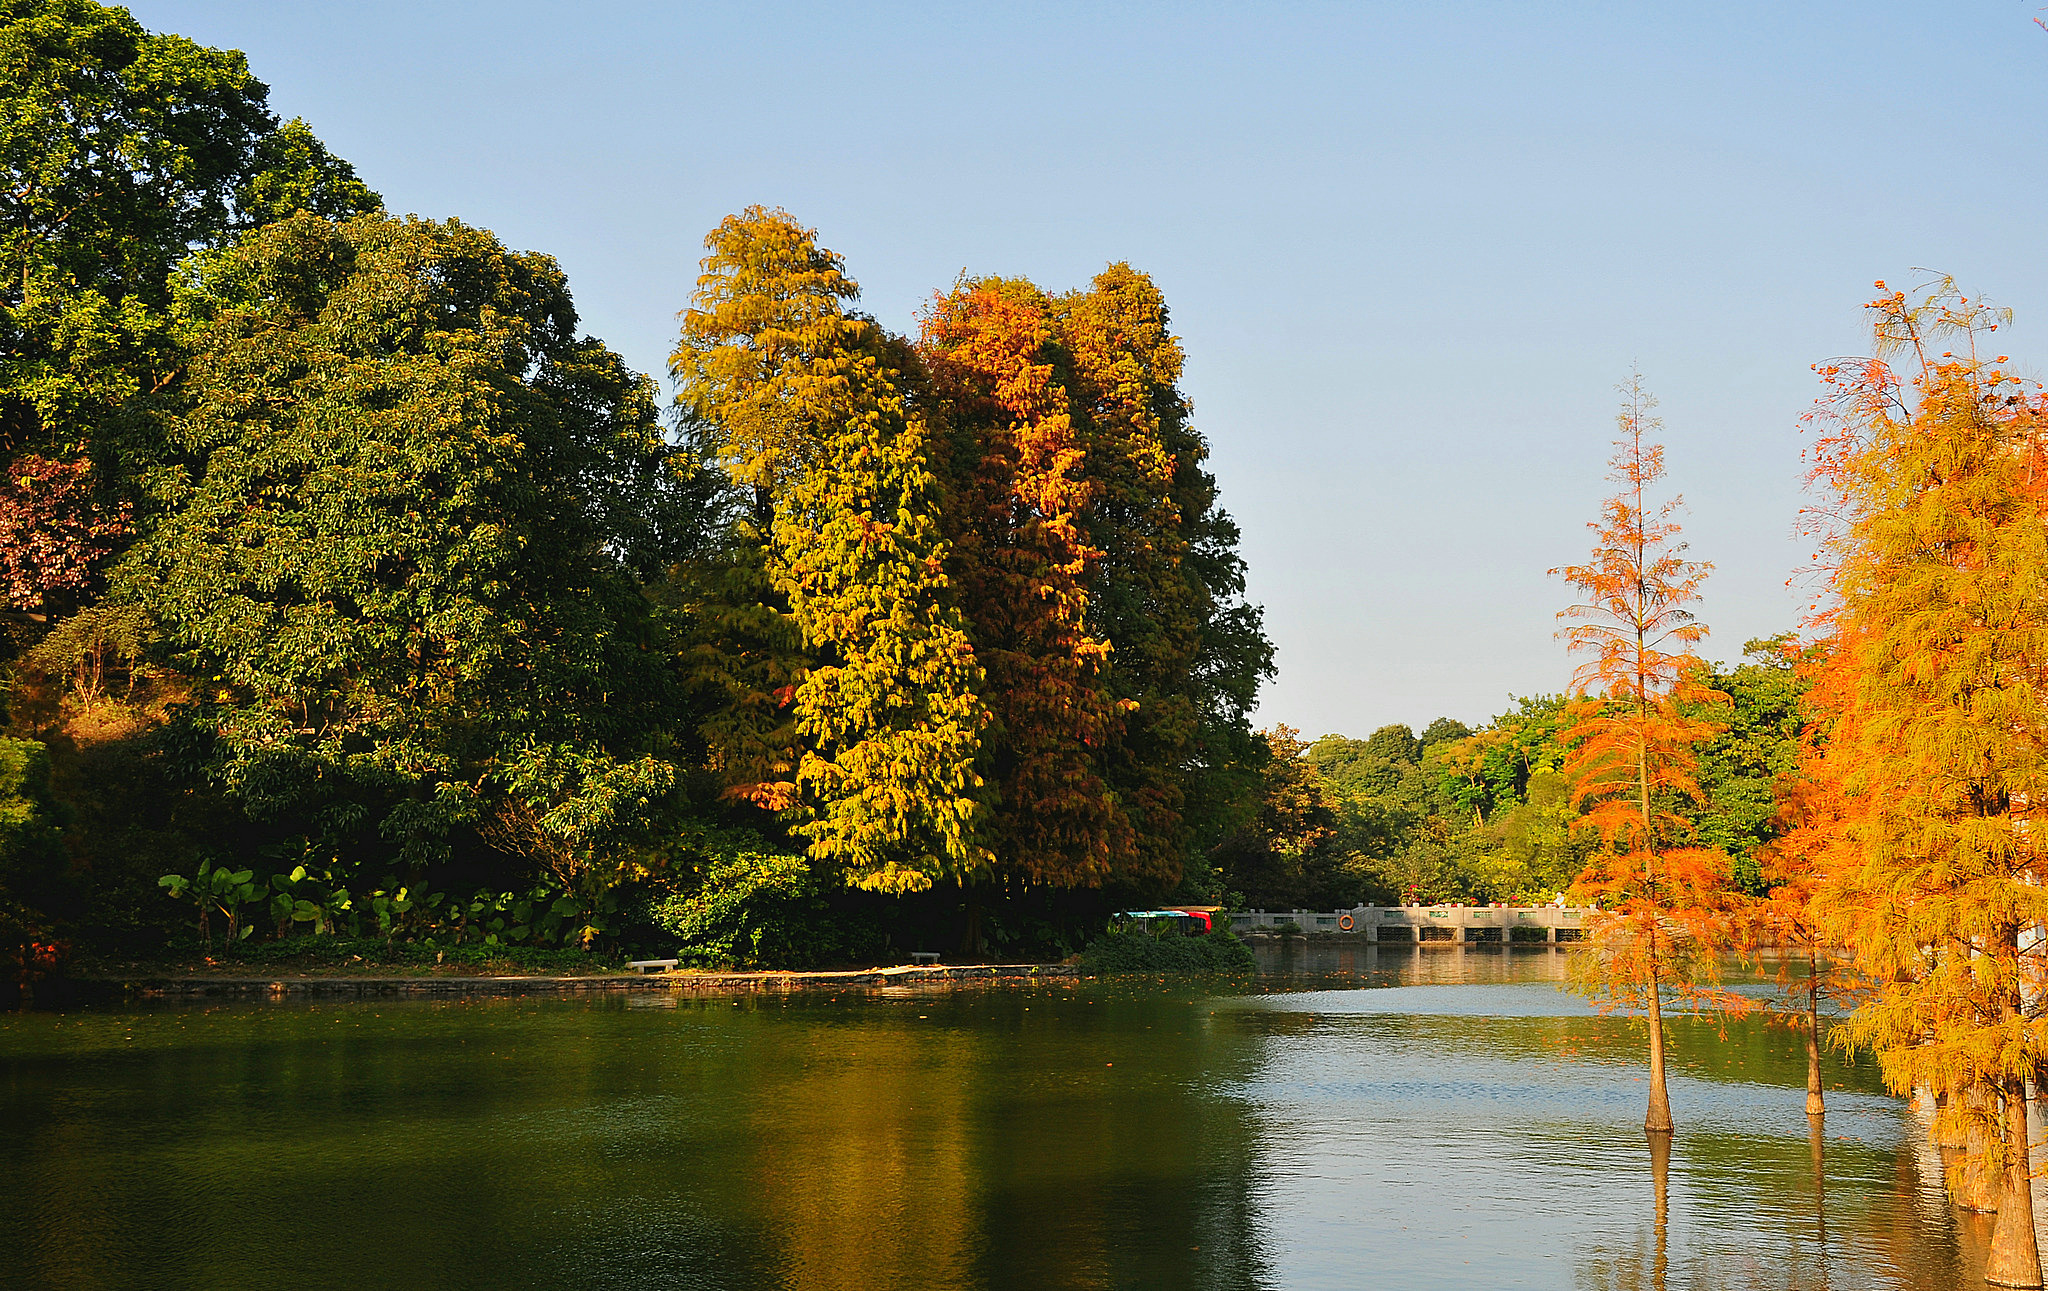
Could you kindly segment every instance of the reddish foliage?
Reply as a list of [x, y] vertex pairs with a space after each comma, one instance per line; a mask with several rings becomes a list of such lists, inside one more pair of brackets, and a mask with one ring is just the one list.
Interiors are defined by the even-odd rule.
[[0, 593], [11, 608], [33, 612], [44, 611], [52, 594], [83, 591], [91, 582], [96, 564], [115, 551], [121, 539], [132, 530], [128, 505], [103, 506], [95, 496], [92, 463], [85, 459], [60, 460], [34, 455], [16, 457], [0, 485]]
[[1645, 496], [1663, 473], [1662, 447], [1647, 440], [1654, 402], [1637, 379], [1629, 385], [1610, 477], [1619, 487], [1603, 508], [1590, 561], [1558, 570], [1587, 597], [1561, 614], [1572, 651], [1592, 656], [1575, 677], [1576, 700], [1568, 711], [1566, 774], [1602, 845], [1573, 887], [1577, 894], [1600, 905], [1591, 943], [1574, 960], [1574, 974], [1597, 1003], [1645, 1010], [1650, 1027], [1651, 1099], [1646, 1128], [1661, 1133], [1671, 1128], [1664, 1073], [1660, 994], [1667, 986], [1684, 998], [1730, 1011], [1743, 1008], [1741, 999], [1715, 989], [1714, 949], [1723, 944], [1736, 895], [1727, 884], [1728, 858], [1715, 850], [1679, 845], [1688, 824], [1669, 804], [1695, 795], [1696, 748], [1724, 728], [1693, 714], [1726, 699], [1699, 683], [1700, 665], [1690, 648], [1707, 634], [1692, 612], [1710, 565], [1685, 559], [1675, 515], [1679, 500], [1654, 505]]
[[955, 461], [948, 475], [955, 590], [974, 630], [976, 656], [988, 675], [987, 698], [993, 717], [991, 778], [1002, 797], [993, 833], [999, 857], [1034, 882], [1100, 883], [1131, 853], [1132, 826], [1103, 781], [1098, 760], [1120, 737], [1124, 712], [1098, 685], [1109, 646], [1088, 631], [1088, 589], [1101, 554], [1082, 533], [1081, 516], [1097, 498], [1071, 416], [1069, 394], [1055, 372], [1056, 332], [1045, 299], [1027, 284], [985, 280], [936, 299], [923, 319], [920, 349], [949, 422]]

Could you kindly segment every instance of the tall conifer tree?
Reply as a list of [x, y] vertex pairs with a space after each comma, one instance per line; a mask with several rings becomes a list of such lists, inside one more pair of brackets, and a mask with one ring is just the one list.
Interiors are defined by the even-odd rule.
[[935, 302], [924, 318], [921, 349], [949, 434], [948, 517], [957, 587], [987, 679], [994, 722], [982, 749], [988, 776], [1000, 795], [987, 836], [1005, 870], [1029, 881], [1069, 886], [1101, 884], [1128, 863], [1134, 839], [1128, 818], [1101, 776], [1100, 765], [1122, 737], [1124, 711], [1101, 686], [1109, 645], [1091, 629], [1090, 600], [1102, 553], [1089, 542], [1081, 526], [1099, 491], [1078, 438], [1049, 301], [1029, 283], [991, 279], [961, 286]]
[[[2048, 888], [2039, 844], [2048, 789], [2048, 541], [2043, 528], [2042, 407], [1994, 361], [1978, 357], [1976, 339], [2003, 320], [1944, 281], [1918, 302], [1894, 290], [1872, 303], [1879, 349], [1871, 360], [1829, 366], [1845, 416], [1819, 452], [1828, 511], [1842, 523], [1834, 536], [1828, 684], [1818, 688], [1829, 726], [1814, 776], [1834, 797], [1823, 823], [1833, 842], [1816, 905], [1832, 933], [1850, 948], [1873, 991], [1847, 1024], [1848, 1038], [1877, 1051], [1887, 1082], [1902, 1095], [1926, 1089], [1939, 1107], [1936, 1135], [1976, 1144], [1963, 1168], [2004, 1185], [1986, 1278], [1999, 1285], [2034, 1287], [2042, 1282], [2029, 1183], [2027, 1084], [2048, 1060], [2048, 1020], [2039, 1015], [2043, 948], [2032, 934], [2048, 920]], [[1914, 373], [1910, 398], [1892, 364], [1899, 355]], [[1932, 354], [1932, 346], [1958, 338], [1965, 353]]]
[[1092, 603], [1094, 629], [1112, 645], [1106, 684], [1111, 695], [1129, 707], [1124, 734], [1106, 773], [1137, 833], [1131, 874], [1171, 880], [1178, 877], [1192, 841], [1219, 842], [1255, 812], [1260, 769], [1267, 755], [1248, 719], [1260, 680], [1272, 674], [1272, 647], [1262, 631], [1259, 609], [1242, 601], [1244, 571], [1234, 523], [1218, 506], [1215, 480], [1203, 465], [1209, 451], [1179, 384], [1184, 358], [1162, 295], [1150, 278], [1124, 264], [1112, 264], [1087, 288], [1054, 302], [1061, 336], [1073, 360], [1078, 432], [1097, 491], [1084, 533], [1103, 552]]
[[1574, 958], [1575, 975], [1596, 998], [1642, 1011], [1648, 1021], [1650, 1084], [1645, 1130], [1657, 1136], [1673, 1131], [1666, 1078], [1662, 1003], [1667, 988], [1692, 993], [1711, 975], [1716, 919], [1728, 902], [1725, 856], [1680, 844], [1689, 824], [1675, 813], [1674, 798], [1700, 796], [1694, 779], [1697, 748], [1722, 728], [1688, 713], [1722, 697], [1699, 684], [1700, 665], [1690, 648], [1707, 634], [1692, 612], [1710, 565], [1686, 560], [1674, 516], [1680, 501], [1654, 503], [1649, 492], [1663, 474], [1663, 447], [1649, 439], [1659, 425], [1651, 413], [1655, 402], [1636, 375], [1627, 387], [1609, 479], [1619, 487], [1604, 505], [1590, 562], [1556, 570], [1588, 597], [1560, 614], [1571, 650], [1591, 656], [1575, 678], [1576, 697], [1563, 738], [1569, 749], [1564, 767], [1577, 803], [1589, 805], [1582, 824], [1597, 833], [1602, 845], [1575, 886], [1603, 909], [1590, 944]]
[[702, 275], [671, 366], [684, 408], [706, 428], [708, 444], [735, 480], [754, 490], [765, 531], [765, 569], [811, 657], [787, 696], [798, 736], [793, 827], [817, 858], [841, 866], [852, 881], [880, 891], [909, 891], [980, 869], [987, 857], [974, 832], [981, 786], [973, 767], [986, 711], [979, 697], [983, 676], [950, 595], [926, 425], [907, 403], [905, 369], [915, 358], [869, 319], [844, 309], [859, 293], [837, 256], [817, 245], [814, 234], [783, 213], [755, 207], [725, 220], [707, 238]]

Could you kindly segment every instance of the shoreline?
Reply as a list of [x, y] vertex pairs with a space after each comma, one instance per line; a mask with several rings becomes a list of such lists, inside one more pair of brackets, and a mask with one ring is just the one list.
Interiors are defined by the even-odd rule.
[[405, 976], [359, 976], [296, 974], [246, 975], [120, 975], [66, 978], [56, 983], [41, 983], [57, 1004], [87, 996], [119, 1000], [316, 998], [321, 999], [503, 997], [661, 992], [741, 992], [991, 984], [1080, 978], [1076, 964], [1028, 964], [899, 966], [860, 970], [619, 973], [574, 975], [522, 974], [452, 974]]

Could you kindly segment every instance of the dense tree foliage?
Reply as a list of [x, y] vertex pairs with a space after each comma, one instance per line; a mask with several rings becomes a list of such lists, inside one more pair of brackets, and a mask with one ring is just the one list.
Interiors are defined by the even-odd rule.
[[9, 237], [0, 289], [0, 586], [10, 623], [8, 826], [0, 905], [23, 966], [63, 940], [146, 951], [193, 928], [208, 940], [321, 933], [504, 943], [654, 939], [701, 960], [815, 962], [925, 942], [965, 914], [970, 943], [1079, 947], [1110, 902], [1164, 895], [1255, 810], [1266, 753], [1246, 717], [1272, 662], [1179, 380], [1181, 353], [1151, 280], [1121, 264], [1064, 296], [992, 277], [935, 298], [918, 338], [894, 337], [861, 312], [844, 264], [787, 214], [751, 207], [715, 228], [671, 367], [678, 398], [667, 424], [654, 385], [583, 334], [560, 267], [454, 220], [395, 219], [302, 122], [279, 122], [240, 55], [145, 31], [124, 11], [79, 0], [15, 0], [0, 6]]
[[1211, 859], [1217, 873], [1231, 883], [1235, 900], [1254, 895], [1253, 904], [1276, 909], [1328, 908], [1351, 904], [1369, 878], [1338, 844], [1337, 816], [1331, 792], [1293, 729], [1281, 725], [1265, 734], [1270, 756], [1263, 772], [1258, 813], [1216, 847]]
[[1091, 543], [1082, 525], [1104, 490], [1078, 422], [1086, 413], [1075, 406], [1073, 360], [1061, 344], [1060, 316], [1049, 299], [1030, 283], [990, 280], [958, 287], [926, 311], [920, 344], [942, 425], [953, 585], [973, 632], [975, 654], [985, 672], [991, 720], [980, 745], [984, 779], [995, 789], [994, 811], [983, 832], [1002, 870], [1038, 881], [1101, 882], [1126, 867], [1137, 846], [1131, 815], [1105, 780], [1111, 751], [1121, 746], [1133, 701], [1115, 699], [1104, 681], [1110, 645], [1091, 630], [1092, 599], [1105, 553]]
[[926, 464], [930, 429], [906, 396], [908, 351], [868, 319], [841, 308], [858, 293], [837, 258], [785, 214], [754, 208], [726, 220], [708, 239], [704, 271], [672, 365], [681, 401], [704, 431], [710, 451], [765, 512], [765, 570], [808, 654], [788, 698], [797, 738], [793, 785], [742, 785], [757, 801], [788, 806], [812, 856], [843, 869], [856, 884], [882, 891], [915, 891], [981, 868], [986, 854], [975, 835], [981, 781], [972, 768], [987, 710], [978, 695], [985, 682], [947, 580], [937, 482]]
[[788, 830], [832, 882], [892, 893], [952, 886], [979, 910], [979, 888], [1168, 888], [1219, 834], [1252, 813], [1263, 754], [1246, 717], [1272, 653], [1242, 595], [1243, 569], [1177, 382], [1180, 360], [1158, 292], [1144, 276], [1115, 265], [1086, 290], [1055, 297], [1020, 279], [965, 280], [928, 307], [915, 345], [891, 336], [851, 308], [858, 290], [839, 259], [785, 213], [755, 208], [730, 219], [708, 239], [704, 275], [671, 365], [690, 437], [730, 487], [728, 542], [718, 578], [677, 568], [699, 618], [726, 626], [694, 647], [700, 678], [729, 701], [703, 728], [729, 799], [755, 808], [748, 826], [767, 838]]
[[[1819, 484], [1839, 527], [1826, 534], [1830, 582], [1816, 690], [1824, 739], [1816, 741], [1801, 813], [1809, 834], [1795, 854], [1816, 875], [1813, 909], [1836, 943], [1851, 952], [1867, 988], [1843, 1035], [1876, 1051], [1889, 1084], [1902, 1095], [1925, 1089], [1939, 1106], [1935, 1134], [1968, 1149], [1957, 1183], [2000, 1211], [1986, 1276], [1997, 1285], [2041, 1285], [2029, 1183], [2028, 1085], [2048, 1061], [2048, 1019], [2040, 1007], [2048, 900], [2040, 844], [2041, 804], [2048, 801], [2048, 714], [2041, 703], [2048, 650], [2048, 564], [2040, 396], [1977, 345], [2003, 318], [1943, 283], [1920, 301], [1892, 291], [1872, 303], [1879, 349], [1870, 361], [1832, 366], [1837, 414], [1819, 450]], [[1903, 355], [1910, 387], [1891, 363]]]
[[509, 253], [490, 236], [458, 225], [367, 216], [342, 225], [299, 214], [189, 264], [176, 301], [192, 355], [165, 433], [164, 460], [145, 475], [147, 527], [115, 574], [117, 594], [158, 624], [164, 650], [196, 690], [176, 721], [253, 819], [294, 823], [311, 853], [345, 871], [367, 850], [416, 872], [447, 855], [450, 828], [466, 821], [570, 882], [618, 860], [616, 836], [673, 787], [675, 770], [650, 747], [663, 726], [669, 683], [644, 649], [646, 609], [631, 571], [643, 545], [659, 546], [666, 455], [652, 387], [596, 342], [580, 338], [561, 272], [545, 257]]
[[279, 122], [240, 54], [144, 31], [126, 11], [85, 0], [8, 0], [0, 9], [0, 166], [0, 215], [8, 231], [0, 255], [0, 479], [0, 560], [9, 608], [36, 613], [68, 608], [89, 584], [84, 574], [113, 553], [111, 538], [125, 532], [130, 471], [154, 449], [148, 422], [122, 417], [135, 399], [176, 383], [185, 357], [171, 316], [172, 269], [189, 254], [301, 210], [337, 218], [375, 210], [380, 201], [298, 121]]
[[[1420, 738], [1406, 725], [1385, 726], [1364, 740], [1327, 734], [1308, 746], [1299, 758], [1333, 817], [1331, 835], [1319, 843], [1302, 872], [1285, 874], [1238, 859], [1260, 830], [1256, 823], [1213, 854], [1217, 893], [1266, 909], [1333, 908], [1366, 902], [1548, 903], [1576, 882], [1594, 848], [1594, 839], [1572, 827], [1584, 814], [1564, 773], [1567, 698], [1555, 695], [1525, 698], [1475, 731], [1447, 717], [1431, 723]], [[1711, 710], [1723, 730], [1698, 747], [1694, 792], [1653, 797], [1680, 842], [1724, 851], [1734, 887], [1759, 897], [1769, 888], [1762, 851], [1781, 831], [1779, 787], [1801, 757], [1806, 679], [1786, 638], [1749, 642], [1741, 665], [1707, 667], [1699, 684], [1729, 698]]]

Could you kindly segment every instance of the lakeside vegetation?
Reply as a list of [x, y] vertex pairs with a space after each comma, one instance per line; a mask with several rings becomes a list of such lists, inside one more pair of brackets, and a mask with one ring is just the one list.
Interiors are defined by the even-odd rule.
[[[964, 273], [899, 337], [862, 312], [850, 268], [790, 213], [751, 206], [713, 228], [667, 372], [674, 399], [581, 329], [561, 267], [458, 221], [398, 216], [301, 121], [279, 121], [240, 55], [146, 32], [124, 11], [83, 0], [15, 0], [0, 10], [7, 236], [0, 268], [0, 654], [7, 670], [0, 752], [0, 951], [15, 985], [86, 955], [216, 952], [254, 964], [284, 957], [612, 956], [643, 945], [694, 963], [820, 967], [942, 947], [968, 955], [1087, 956], [1102, 971], [1243, 967], [1234, 938], [1171, 942], [1101, 931], [1111, 910], [1169, 900], [1292, 909], [1413, 900], [1598, 902], [1575, 982], [1600, 1004], [1646, 1015], [1651, 1134], [1670, 1133], [1661, 1015], [1667, 1000], [1741, 1010], [1715, 979], [1717, 957], [1768, 941], [1805, 952], [1775, 1009], [1807, 1036], [1813, 1115], [1823, 1043], [1874, 1051], [1896, 1093], [1931, 1096], [1961, 1194], [2000, 1212], [1992, 1272], [2010, 1286], [2040, 1284], [2028, 1190], [2027, 1087], [2048, 1064], [2038, 803], [2048, 802], [2048, 551], [2042, 391], [1987, 346], [2005, 319], [1944, 279], [1911, 294], [1879, 285], [1871, 356], [1824, 364], [1811, 448], [1817, 606], [1800, 633], [1749, 643], [1739, 665], [1708, 664], [1694, 610], [1709, 570], [1682, 543], [1648, 390], [1632, 379], [1590, 558], [1551, 572], [1575, 590], [1561, 633], [1585, 662], [1563, 693], [1528, 697], [1477, 730], [1450, 719], [1347, 738], [1250, 724], [1274, 659], [1188, 398], [1166, 301], [1146, 274], [1119, 262], [1071, 290]], [[1852, 1010], [1829, 1036], [1822, 997]]]
[[[713, 229], [671, 364], [674, 402], [578, 327], [567, 281], [553, 261], [458, 223], [399, 218], [300, 121], [278, 122], [240, 55], [145, 32], [120, 9], [72, 2], [15, 5], [4, 21], [15, 194], [0, 382], [0, 553], [7, 654], [0, 907], [16, 978], [80, 953], [131, 957], [319, 936], [462, 945], [654, 949], [695, 963], [816, 967], [933, 948], [1014, 956], [1077, 952], [1117, 907], [1168, 900], [1277, 907], [1402, 900], [1544, 900], [1569, 885], [1588, 855], [1562, 777], [1564, 696], [1530, 699], [1478, 732], [1451, 720], [1354, 739], [1251, 731], [1247, 716], [1273, 660], [1185, 397], [1164, 300], [1142, 273], [1114, 264], [1085, 289], [1053, 294], [1015, 278], [965, 278], [927, 304], [917, 337], [893, 337], [859, 312], [846, 267], [788, 215], [752, 208]], [[1698, 829], [1726, 844], [1753, 891], [1774, 777], [1796, 741], [1798, 681], [1781, 649], [1721, 676], [1745, 718], [1710, 754]]]
[[433, 945], [675, 949], [690, 961], [807, 966], [897, 955], [924, 946], [1017, 956], [1077, 951], [1112, 909], [1198, 886], [1201, 858], [1253, 813], [1268, 751], [1246, 718], [1273, 658], [1185, 396], [1165, 302], [1146, 275], [1118, 263], [1070, 292], [999, 277], [964, 278], [929, 302], [917, 336], [893, 336], [855, 308], [859, 288], [838, 257], [787, 214], [753, 207], [713, 229], [671, 362], [674, 402], [580, 327], [557, 263], [457, 221], [398, 217], [300, 121], [279, 122], [240, 55], [144, 31], [124, 11], [79, 0], [10, 4], [0, 19], [10, 185], [0, 368], [0, 569], [7, 639], [0, 908], [13, 980], [68, 957], [338, 936]]

